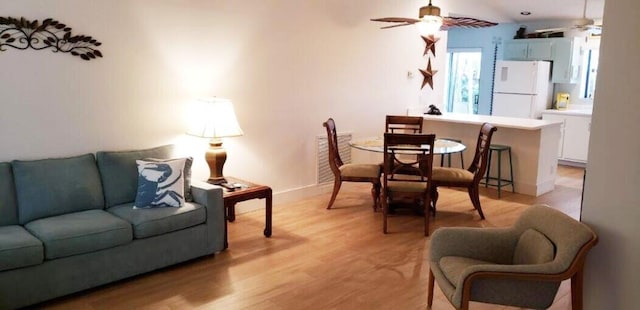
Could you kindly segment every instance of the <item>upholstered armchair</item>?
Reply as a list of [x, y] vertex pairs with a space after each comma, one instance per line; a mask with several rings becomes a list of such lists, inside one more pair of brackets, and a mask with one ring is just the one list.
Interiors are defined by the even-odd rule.
[[547, 308], [552, 304], [561, 281], [571, 278], [572, 309], [582, 309], [582, 292], [583, 270], [586, 254], [597, 242], [597, 236], [590, 228], [559, 211], [544, 205], [536, 205], [526, 209], [513, 226], [508, 228], [442, 228], [435, 231], [432, 235], [429, 254], [430, 266], [428, 297], [428, 307], [433, 304], [434, 279], [447, 298], [456, 309], [468, 309], [469, 301], [473, 301], [538, 309]]

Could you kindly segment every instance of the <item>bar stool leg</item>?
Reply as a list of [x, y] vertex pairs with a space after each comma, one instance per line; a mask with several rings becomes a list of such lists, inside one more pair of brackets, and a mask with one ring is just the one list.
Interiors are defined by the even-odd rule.
[[489, 150], [487, 166], [485, 181], [485, 188], [488, 188], [489, 184], [489, 180], [490, 176], [491, 166], [492, 152], [493, 151]]
[[513, 173], [512, 157], [511, 148], [508, 149], [509, 153], [510, 171], [510, 177], [512, 189], [512, 192], [515, 193], [515, 189]]
[[460, 156], [461, 166], [462, 169], [465, 169], [464, 160], [463, 152], [460, 152]]
[[498, 197], [500, 200], [501, 196], [501, 189], [502, 185], [501, 184], [502, 179], [501, 172], [502, 161], [501, 158], [502, 151], [498, 151], [498, 170], [497, 187]]

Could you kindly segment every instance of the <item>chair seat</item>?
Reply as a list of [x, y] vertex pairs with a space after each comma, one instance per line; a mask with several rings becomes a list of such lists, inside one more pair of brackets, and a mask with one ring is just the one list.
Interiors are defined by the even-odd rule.
[[434, 167], [432, 173], [432, 179], [437, 182], [437, 181], [446, 182], [472, 182], [474, 178], [474, 174], [469, 171], [465, 169], [456, 168], [440, 167]]
[[465, 270], [469, 267], [479, 265], [494, 264], [494, 263], [465, 257], [451, 256], [446, 256], [441, 258], [439, 262], [439, 266], [442, 272], [449, 282], [455, 287], [457, 286]]
[[427, 182], [422, 182], [400, 181], [388, 181], [387, 186], [387, 190], [391, 192], [401, 192], [420, 193], [424, 193], [427, 188]]
[[380, 166], [376, 164], [345, 164], [339, 167], [340, 173], [342, 177], [354, 177], [375, 178], [380, 178]]

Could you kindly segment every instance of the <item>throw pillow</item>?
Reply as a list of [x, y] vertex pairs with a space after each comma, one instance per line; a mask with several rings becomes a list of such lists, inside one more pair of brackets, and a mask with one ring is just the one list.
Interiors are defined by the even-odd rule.
[[133, 208], [177, 207], [181, 207], [185, 203], [184, 194], [184, 177], [183, 172], [186, 159], [176, 159], [160, 162], [152, 161], [136, 160], [138, 171], [138, 188]]
[[[184, 182], [184, 196], [186, 202], [193, 202], [193, 196], [191, 192], [191, 169], [193, 162], [193, 157], [186, 157], [185, 165], [183, 170]], [[161, 162], [165, 162], [174, 159], [168, 159], [148, 158], [143, 159], [149, 161]]]

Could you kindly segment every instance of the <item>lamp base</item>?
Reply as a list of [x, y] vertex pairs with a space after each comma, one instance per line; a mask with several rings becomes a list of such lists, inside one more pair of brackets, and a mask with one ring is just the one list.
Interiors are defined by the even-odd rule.
[[210, 178], [207, 180], [207, 184], [208, 183], [216, 185], [224, 184], [228, 183], [226, 179], [223, 177], [219, 178]]
[[212, 139], [210, 143], [210, 147], [205, 154], [205, 159], [209, 167], [210, 171], [210, 175], [208, 181], [210, 183], [217, 184], [226, 182], [223, 176], [223, 167], [226, 160], [227, 155], [225, 150], [222, 146], [222, 141], [218, 139]]

